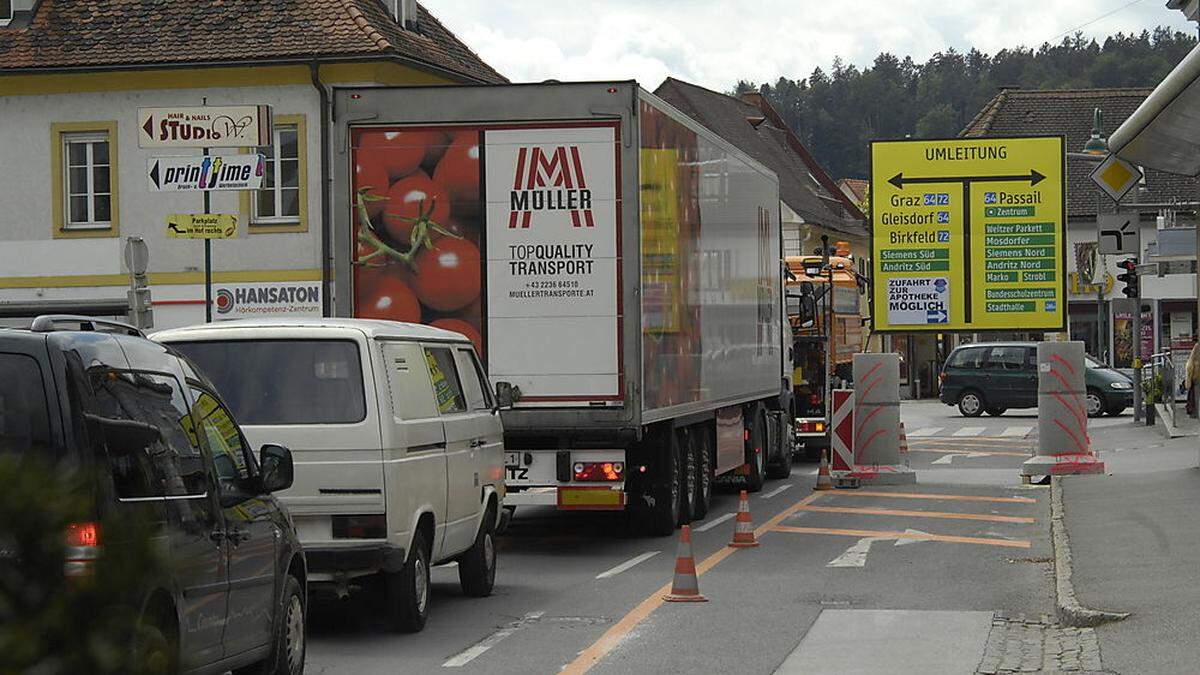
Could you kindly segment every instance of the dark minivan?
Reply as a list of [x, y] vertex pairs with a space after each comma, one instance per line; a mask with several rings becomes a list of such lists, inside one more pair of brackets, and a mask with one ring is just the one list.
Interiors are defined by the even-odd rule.
[[[940, 400], [947, 405], [957, 405], [963, 417], [976, 417], [985, 412], [996, 417], [1011, 408], [1036, 408], [1038, 403], [1037, 344], [1033, 342], [973, 343], [958, 347], [949, 356], [940, 375]], [[1109, 368], [1090, 356], [1086, 356], [1085, 384], [1087, 389], [1086, 400], [1088, 417], [1098, 417], [1104, 414], [1118, 415], [1132, 405], [1133, 381], [1118, 371]]]
[[271, 493], [291, 486], [294, 466], [288, 448], [266, 444], [256, 459], [235, 421], [207, 379], [169, 347], [150, 341], [132, 326], [82, 317], [42, 316], [28, 329], [0, 329], [0, 452], [85, 467], [96, 477], [91, 521], [70, 526], [64, 575], [85, 576], [108, 544], [98, 522], [136, 515], [153, 523], [154, 545], [165, 554], [170, 570], [163, 579], [148, 580], [131, 601], [139, 608], [143, 634], [154, 636], [136, 654], [170, 672], [215, 673], [226, 671], [299, 675], [304, 668], [306, 610], [305, 559], [289, 515]]

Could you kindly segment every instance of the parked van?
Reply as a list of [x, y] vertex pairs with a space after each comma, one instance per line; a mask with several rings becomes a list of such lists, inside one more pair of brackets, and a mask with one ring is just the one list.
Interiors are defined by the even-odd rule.
[[276, 675], [299, 675], [304, 671], [306, 602], [304, 555], [287, 513], [272, 494], [293, 484], [293, 462], [289, 450], [267, 433], [249, 445], [212, 384], [174, 351], [147, 339], [133, 326], [79, 316], [39, 316], [28, 330], [0, 329], [0, 454], [85, 468], [98, 482], [86, 497], [92, 516], [63, 532], [67, 542], [66, 577], [87, 578], [105, 555], [119, 555], [122, 542], [107, 536], [102, 522], [139, 517], [154, 525], [153, 536], [171, 571], [167, 578], [147, 578], [128, 600], [141, 620], [132, 658], [154, 672], [221, 673], [231, 670]]
[[502, 423], [472, 343], [464, 335], [422, 325], [365, 319], [235, 320], [161, 332], [152, 336], [192, 358], [214, 381], [252, 440], [272, 438], [287, 444], [295, 455], [295, 485], [281, 496], [293, 515], [308, 561], [310, 587], [344, 593], [352, 589], [377, 589], [386, 602], [393, 627], [411, 632], [423, 628], [428, 614], [430, 566], [457, 560], [461, 586], [468, 596], [490, 595], [496, 572], [495, 534], [504, 499]]
[[[970, 343], [956, 348], [949, 356], [940, 376], [940, 400], [947, 405], [957, 405], [963, 417], [978, 417], [984, 412], [997, 417], [1010, 408], [1032, 408], [1038, 405], [1037, 347], [1035, 342]], [[1106, 413], [1115, 417], [1132, 405], [1133, 381], [1118, 371], [1107, 367], [1092, 357], [1085, 356], [1086, 412], [1089, 417], [1098, 417]]]

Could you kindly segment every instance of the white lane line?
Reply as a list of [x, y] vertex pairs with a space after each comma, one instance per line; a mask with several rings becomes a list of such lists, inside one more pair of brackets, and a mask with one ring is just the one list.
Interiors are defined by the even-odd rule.
[[978, 436], [983, 433], [986, 429], [985, 427], [964, 427], [951, 434], [956, 437], [965, 437]]
[[948, 465], [952, 463], [952, 459], [957, 455], [952, 454], [948, 454], [943, 456], [938, 459], [931, 462], [931, 464], [939, 464]]
[[1002, 437], [1020, 437], [1022, 438], [1032, 431], [1033, 427], [1031, 426], [1010, 426], [1004, 430], [1001, 434]]
[[597, 575], [595, 579], [603, 579], [613, 577], [661, 553], [657, 550], [644, 553], [626, 561], [612, 568]]
[[495, 632], [469, 648], [452, 657], [442, 664], [442, 667], [453, 668], [464, 666], [487, 651], [506, 638], [510, 636], [529, 623], [536, 621], [544, 615], [543, 611], [529, 612], [520, 620], [511, 623]]
[[771, 491], [760, 496], [761, 499], [769, 499], [775, 496], [792, 487], [792, 484], [785, 484]]
[[704, 532], [734, 517], [735, 513], [728, 513], [714, 519], [710, 520], [703, 525], [694, 529], [694, 532]]
[[944, 427], [926, 427], [924, 428], [920, 428], [906, 434], [910, 438], [915, 438], [935, 436], [940, 431], [944, 430]]

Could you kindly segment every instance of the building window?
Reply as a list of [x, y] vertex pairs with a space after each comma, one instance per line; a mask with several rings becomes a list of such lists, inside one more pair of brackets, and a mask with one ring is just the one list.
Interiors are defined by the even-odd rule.
[[267, 158], [262, 188], [255, 192], [244, 210], [249, 212], [252, 231], [267, 232], [292, 231], [306, 231], [307, 196], [306, 192], [307, 164], [304, 120], [302, 116], [276, 116], [274, 122], [273, 145], [258, 150]]
[[12, 0], [0, 0], [0, 26], [5, 26], [13, 19], [13, 13]]
[[117, 236], [118, 214], [117, 159], [116, 122], [82, 122], [52, 124], [52, 174], [54, 237], [99, 237]]

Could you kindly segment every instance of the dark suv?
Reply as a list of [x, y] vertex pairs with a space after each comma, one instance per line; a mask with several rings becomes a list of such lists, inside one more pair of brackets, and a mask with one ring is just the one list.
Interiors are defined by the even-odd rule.
[[83, 317], [42, 316], [28, 330], [0, 329], [0, 451], [85, 467], [96, 476], [93, 522], [71, 527], [88, 532], [79, 542], [68, 537], [67, 576], [85, 575], [111, 542], [97, 522], [136, 516], [152, 522], [156, 548], [166, 553], [169, 571], [164, 579], [146, 581], [131, 602], [139, 608], [143, 628], [159, 638], [145, 656], [171, 671], [204, 673], [246, 668], [258, 673], [297, 675], [303, 671], [305, 647], [306, 571], [302, 550], [288, 514], [271, 493], [291, 486], [293, 467], [289, 450], [278, 445], [263, 446], [260, 459], [253, 456], [236, 422], [207, 379], [172, 349], [144, 338], [135, 327]]
[[[1006, 342], [970, 344], [958, 347], [950, 354], [940, 375], [940, 400], [947, 405], [957, 405], [962, 415], [975, 418], [985, 412], [994, 416], [1002, 415], [1008, 408], [1035, 408], [1038, 403], [1037, 342]], [[1104, 414], [1118, 415], [1133, 404], [1133, 381], [1118, 371], [1109, 368], [1087, 355], [1085, 374], [1087, 415], [1096, 418]]]

